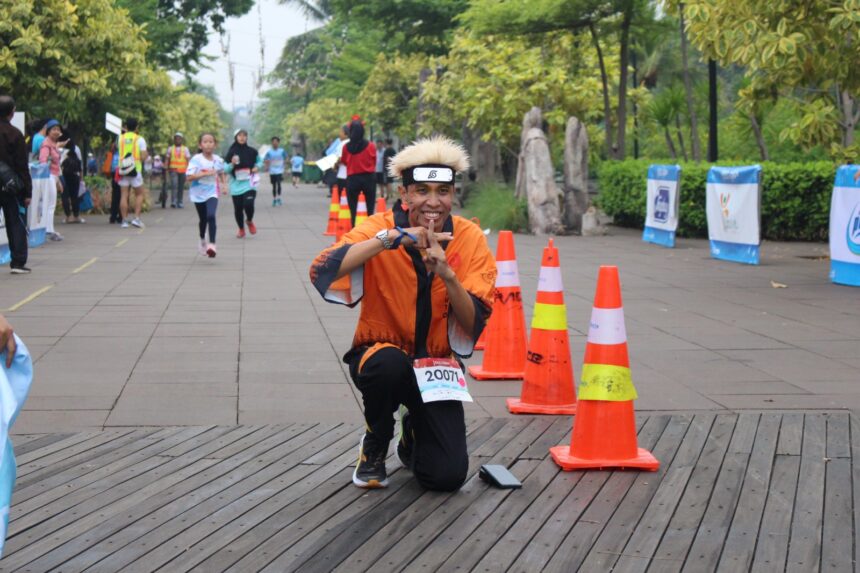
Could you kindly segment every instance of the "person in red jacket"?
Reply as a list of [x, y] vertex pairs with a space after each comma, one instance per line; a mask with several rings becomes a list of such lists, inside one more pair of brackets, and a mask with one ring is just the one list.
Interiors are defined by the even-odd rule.
[[375, 145], [364, 138], [364, 127], [360, 120], [354, 119], [349, 126], [349, 140], [342, 148], [341, 160], [347, 170], [347, 198], [351, 216], [352, 225], [355, 225], [356, 212], [359, 194], [363, 192], [366, 200], [369, 215], [373, 215], [376, 195], [376, 180], [375, 175], [377, 151]]

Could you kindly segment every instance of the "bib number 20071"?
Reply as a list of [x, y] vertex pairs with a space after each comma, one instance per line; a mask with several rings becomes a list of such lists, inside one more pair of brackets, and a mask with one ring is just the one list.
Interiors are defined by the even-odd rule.
[[459, 365], [455, 360], [448, 358], [423, 358], [414, 360], [413, 366], [423, 402], [427, 403], [437, 401], [451, 400], [472, 402], [473, 400], [468, 390], [464, 374]]

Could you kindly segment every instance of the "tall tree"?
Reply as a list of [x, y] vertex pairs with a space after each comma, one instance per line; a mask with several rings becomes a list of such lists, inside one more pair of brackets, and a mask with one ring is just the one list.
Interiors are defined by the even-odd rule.
[[691, 146], [692, 156], [694, 161], [701, 161], [701, 155], [700, 142], [698, 132], [698, 123], [693, 94], [693, 89], [688, 60], [688, 50], [684, 16], [684, 2], [678, 2], [678, 12], [680, 36], [681, 55], [682, 59], [684, 84], [687, 112], [690, 124]]

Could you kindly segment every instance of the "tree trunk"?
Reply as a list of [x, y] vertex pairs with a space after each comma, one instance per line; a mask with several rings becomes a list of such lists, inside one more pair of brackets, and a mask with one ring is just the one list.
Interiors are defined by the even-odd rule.
[[613, 153], [612, 117], [607, 75], [604, 58], [595, 27], [593, 23], [589, 23], [589, 29], [598, 58], [601, 80], [604, 109], [604, 119], [605, 141], [607, 156], [612, 157]]
[[626, 152], [626, 118], [627, 82], [629, 63], [629, 35], [634, 6], [634, 2], [631, 0], [626, 2], [625, 9], [621, 26], [621, 43], [620, 47], [618, 109], [617, 110], [617, 131], [616, 146], [614, 156], [617, 159], [624, 159]]
[[688, 161], [688, 157], [685, 146], [683, 136], [682, 128], [680, 122], [680, 113], [675, 118], [677, 135], [679, 142], [679, 146], [681, 151], [682, 157], [685, 162]]
[[432, 73], [430, 69], [425, 67], [421, 69], [419, 73], [417, 95], [416, 131], [416, 136], [420, 135], [422, 126], [424, 122], [425, 110], [426, 103], [424, 101], [424, 85]]
[[697, 117], [695, 109], [692, 84], [688, 63], [688, 51], [684, 20], [684, 4], [682, 1], [679, 5], [680, 37], [680, 42], [682, 63], [684, 83], [688, 115], [690, 122], [691, 146], [692, 156], [694, 161], [701, 161], [701, 152], [698, 131]]
[[666, 142], [672, 159], [677, 159], [677, 154], [671, 134], [668, 125], [664, 129], [664, 133]]
[[[529, 127], [524, 135], [520, 155], [518, 175], [518, 184], [522, 184], [527, 200], [530, 231], [539, 235], [559, 233], [562, 229], [560, 203], [560, 194], [554, 180], [554, 172], [550, 152], [549, 143], [543, 130], [538, 127]], [[542, 118], [539, 108], [532, 108], [524, 117], [524, 127], [536, 121], [539, 126]]]
[[589, 144], [587, 131], [584, 125], [575, 117], [570, 117], [567, 123], [565, 133], [564, 160], [564, 206], [563, 221], [565, 228], [576, 234], [582, 234], [582, 217], [588, 207], [588, 170]]
[[522, 199], [527, 198], [527, 183], [525, 177], [524, 159], [523, 150], [525, 149], [527, 137], [532, 129], [542, 129], [542, 114], [540, 108], [534, 106], [524, 115], [521, 133], [520, 153], [518, 157], [515, 191], [515, 197]]
[[754, 114], [750, 114], [749, 117], [752, 129], [760, 152], [761, 161], [769, 161], [769, 155], [760, 125]]
[[856, 102], [855, 98], [847, 91], [843, 90], [841, 93], [842, 111], [844, 119], [843, 144], [846, 148], [854, 143], [854, 134], [855, 128], [860, 120], [860, 109], [856, 110], [854, 109]]

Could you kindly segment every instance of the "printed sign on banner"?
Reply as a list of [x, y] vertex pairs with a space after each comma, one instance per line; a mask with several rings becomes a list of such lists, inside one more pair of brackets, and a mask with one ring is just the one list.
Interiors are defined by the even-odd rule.
[[645, 227], [643, 233], [643, 241], [649, 242], [667, 247], [674, 247], [679, 215], [679, 205], [680, 177], [681, 169], [679, 165], [651, 165], [648, 170], [647, 187], [647, 203]]
[[41, 245], [46, 241], [47, 211], [46, 195], [53, 183], [50, 177], [49, 165], [30, 164], [30, 170], [32, 181], [32, 196], [30, 206], [28, 210], [29, 244], [32, 247]]
[[860, 286], [860, 183], [857, 179], [860, 169], [857, 165], [844, 165], [837, 170], [831, 204], [829, 234], [831, 264], [830, 279], [835, 283], [853, 286]]
[[713, 258], [755, 265], [759, 264], [760, 226], [760, 183], [761, 165], [736, 167], [713, 167], [708, 171], [706, 190], [706, 210], [711, 252]]

